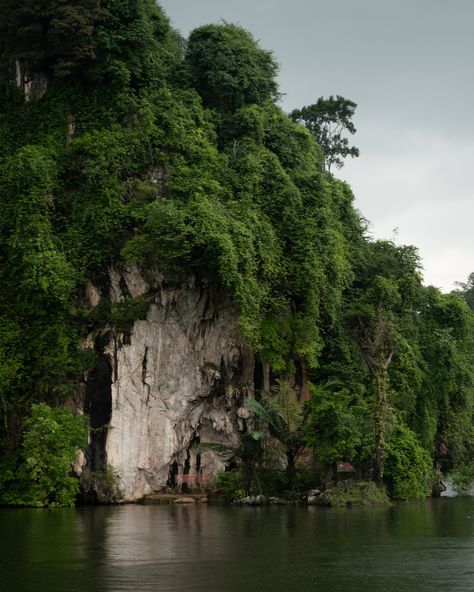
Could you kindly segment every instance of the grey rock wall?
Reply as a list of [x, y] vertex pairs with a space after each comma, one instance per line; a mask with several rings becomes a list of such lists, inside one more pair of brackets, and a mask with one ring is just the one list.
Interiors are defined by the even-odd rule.
[[[146, 280], [135, 266], [120, 272], [111, 270], [109, 296], [114, 302], [146, 294], [150, 296], [150, 306], [146, 320], [136, 320], [130, 332], [120, 333], [110, 326], [87, 338], [99, 353], [99, 366], [88, 378], [86, 408], [94, 428], [107, 425], [93, 433], [82, 474], [109, 467], [119, 475], [120, 486], [126, 501], [136, 500], [147, 494], [161, 490], [167, 486], [184, 484], [184, 488], [206, 483], [225, 467], [239, 441], [239, 430], [243, 429], [248, 414], [243, 405], [245, 398], [253, 395], [254, 354], [243, 342], [238, 332], [236, 312], [229, 299], [213, 289], [197, 285], [193, 280], [172, 286], [164, 283], [158, 272]], [[90, 284], [85, 288], [92, 307], [97, 305], [101, 297], [100, 291]], [[218, 450], [209, 447], [197, 454], [195, 445], [199, 442], [221, 444]]]

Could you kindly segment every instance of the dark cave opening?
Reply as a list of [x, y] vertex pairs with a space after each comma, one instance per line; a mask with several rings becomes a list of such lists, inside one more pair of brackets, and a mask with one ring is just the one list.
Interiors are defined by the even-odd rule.
[[[91, 471], [107, 471], [106, 444], [108, 432], [108, 426], [111, 420], [112, 410], [112, 365], [109, 357], [103, 353], [99, 353], [95, 367], [90, 373], [87, 380], [84, 409], [89, 418], [91, 430], [90, 443], [87, 454], [89, 467]], [[104, 341], [106, 335], [96, 343], [96, 351], [103, 352], [105, 344]]]

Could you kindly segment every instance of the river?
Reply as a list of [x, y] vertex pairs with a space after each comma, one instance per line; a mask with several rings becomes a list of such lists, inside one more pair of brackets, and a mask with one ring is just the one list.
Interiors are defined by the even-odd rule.
[[143, 506], [135, 505], [71, 509], [34, 510], [30, 509], [0, 509], [0, 589], [6, 592], [263, 592], [383, 592], [468, 591], [474, 589], [474, 498], [466, 497], [400, 505], [389, 508], [324, 509], [311, 507], [235, 508], [208, 506]]

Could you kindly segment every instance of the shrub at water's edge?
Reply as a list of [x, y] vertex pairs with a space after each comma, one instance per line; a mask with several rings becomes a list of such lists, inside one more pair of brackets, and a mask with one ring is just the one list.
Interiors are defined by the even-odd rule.
[[0, 503], [11, 505], [41, 507], [74, 506], [79, 490], [78, 480], [71, 475], [72, 467], [78, 448], [83, 447], [87, 444], [87, 434], [86, 417], [77, 415], [67, 408], [52, 408], [43, 403], [32, 405], [31, 415], [25, 422], [25, 429], [21, 445], [15, 455], [4, 461], [0, 475]]

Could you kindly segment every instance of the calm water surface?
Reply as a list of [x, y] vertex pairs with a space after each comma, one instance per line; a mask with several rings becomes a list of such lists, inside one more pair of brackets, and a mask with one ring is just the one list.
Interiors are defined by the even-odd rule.
[[199, 506], [133, 506], [46, 510], [0, 510], [0, 588], [7, 592], [116, 592], [123, 591], [150, 592], [338, 592], [469, 591], [474, 589], [474, 498], [456, 498], [384, 509], [260, 508], [243, 509]]

